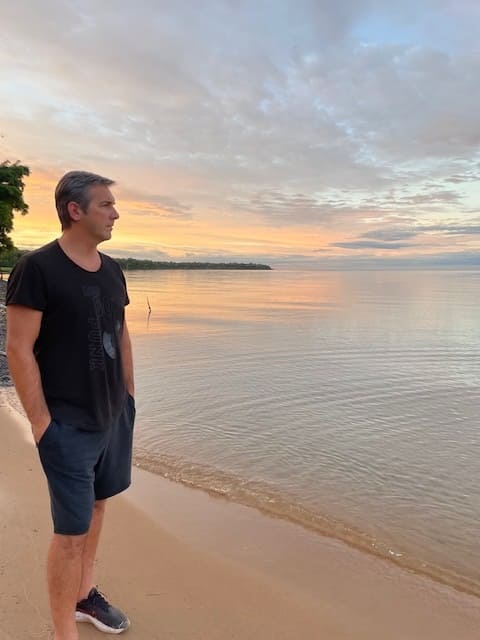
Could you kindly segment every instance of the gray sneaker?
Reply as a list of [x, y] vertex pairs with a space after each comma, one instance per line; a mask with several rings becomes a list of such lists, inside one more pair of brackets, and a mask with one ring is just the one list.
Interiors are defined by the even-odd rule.
[[104, 633], [117, 634], [121, 633], [130, 627], [130, 622], [127, 616], [121, 611], [110, 604], [104, 596], [94, 586], [91, 590], [86, 598], [77, 603], [76, 608], [76, 622], [89, 622]]

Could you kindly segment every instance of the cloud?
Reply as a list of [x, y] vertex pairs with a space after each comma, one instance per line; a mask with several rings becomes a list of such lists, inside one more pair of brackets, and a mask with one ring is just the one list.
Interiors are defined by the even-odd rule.
[[459, 184], [471, 182], [478, 182], [480, 179], [480, 172], [474, 168], [468, 171], [468, 170], [462, 173], [458, 173], [444, 179], [448, 183]]
[[480, 251], [463, 251], [461, 252], [442, 252], [426, 255], [419, 253], [407, 256], [395, 255], [381, 256], [370, 254], [320, 257], [313, 259], [309, 255], [281, 256], [272, 256], [270, 263], [277, 267], [326, 270], [367, 270], [400, 269], [478, 269], [480, 265]]
[[173, 218], [181, 220], [187, 220], [192, 218], [192, 206], [183, 204], [174, 198], [163, 195], [152, 195], [140, 194], [134, 190], [130, 190], [119, 188], [119, 196], [123, 202], [123, 206], [127, 208], [130, 215], [137, 216], [152, 216]]
[[455, 223], [446, 224], [416, 225], [411, 228], [402, 228], [388, 227], [380, 229], [374, 229], [364, 233], [359, 237], [375, 240], [379, 240], [385, 243], [394, 242], [416, 237], [426, 233], [430, 234], [447, 235], [458, 235], [473, 236], [480, 235], [480, 224], [473, 223], [460, 225]]
[[330, 246], [342, 248], [353, 249], [376, 249], [397, 250], [413, 246], [413, 245], [408, 243], [390, 242], [370, 241], [366, 241], [358, 240], [360, 241], [341, 242], [331, 243]]
[[395, 229], [387, 228], [385, 229], [380, 229], [372, 230], [361, 235], [361, 237], [375, 240], [379, 240], [384, 242], [393, 242], [397, 241], [406, 240], [414, 237], [418, 235], [419, 231], [415, 230], [401, 229]]
[[433, 191], [435, 192], [417, 194], [410, 196], [403, 196], [394, 202], [399, 205], [416, 205], [440, 203], [458, 203], [461, 199], [460, 194], [450, 191]]
[[[140, 11], [121, 1], [114, 17], [106, 6], [96, 6], [94, 14], [87, 3], [79, 8], [50, 0], [32, 30], [26, 17], [28, 2], [17, 8], [12, 5], [3, 17], [8, 43], [25, 69], [25, 83], [44, 81], [62, 100], [64, 128], [83, 118], [85, 128], [132, 140], [149, 156], [187, 161], [189, 154], [198, 154], [199, 161], [218, 169], [216, 158], [233, 170], [247, 166], [281, 178], [295, 167], [305, 180], [324, 175], [329, 185], [335, 178], [332, 163], [343, 178], [365, 179], [372, 168], [367, 160], [374, 155], [423, 158], [439, 154], [438, 144], [448, 145], [448, 153], [455, 153], [455, 145], [477, 146], [475, 119], [479, 91], [472, 75], [477, 69], [475, 59], [455, 59], [440, 51], [397, 45], [362, 45], [348, 38], [339, 46], [337, 37], [349, 35], [357, 20], [367, 17], [378, 2], [301, 2], [273, 11], [273, 3], [244, 4], [212, 2], [207, 13], [182, 2], [171, 12], [159, 11], [156, 3], [144, 2]], [[41, 55], [28, 62], [18, 48], [22, 41]], [[469, 102], [458, 96], [459, 90], [471, 92]], [[279, 32], [261, 28], [272, 20]], [[103, 46], [104, 31], [109, 30], [109, 48]], [[329, 41], [338, 44], [333, 51], [324, 48]], [[237, 33], [244, 27], [248, 35], [242, 40]], [[372, 171], [379, 180], [382, 171]]]
[[448, 225], [442, 224], [444, 225], [434, 225], [424, 226], [419, 229], [427, 232], [442, 232], [451, 235], [471, 235], [475, 236], [480, 234], [480, 224], [474, 225], [460, 225], [452, 224]]
[[324, 222], [333, 216], [334, 211], [341, 211], [346, 201], [330, 199], [319, 200], [301, 193], [289, 194], [271, 189], [252, 194], [251, 199], [231, 198], [230, 205], [235, 208], [259, 215], [260, 217], [268, 219], [271, 224], [279, 224], [300, 225], [319, 223]]

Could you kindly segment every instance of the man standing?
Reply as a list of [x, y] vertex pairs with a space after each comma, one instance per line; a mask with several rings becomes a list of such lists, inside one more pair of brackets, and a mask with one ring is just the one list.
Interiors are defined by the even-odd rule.
[[130, 485], [133, 425], [135, 416], [132, 351], [123, 311], [128, 301], [125, 279], [117, 262], [97, 250], [98, 244], [110, 238], [118, 215], [110, 188], [114, 181], [82, 170], [66, 173], [57, 185], [55, 199], [62, 230], [61, 238], [23, 256], [12, 272], [7, 287], [7, 354], [12, 378], [29, 420], [49, 489], [54, 532], [47, 559], [47, 577], [55, 640], [78, 640], [76, 621], [88, 621], [107, 633], [122, 633], [130, 624], [125, 614], [110, 604], [94, 585], [93, 566], [104, 514], [106, 499], [126, 489]]

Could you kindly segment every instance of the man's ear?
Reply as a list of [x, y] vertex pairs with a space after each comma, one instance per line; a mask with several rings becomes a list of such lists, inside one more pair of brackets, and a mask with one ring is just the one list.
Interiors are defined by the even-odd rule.
[[71, 220], [74, 222], [78, 221], [82, 216], [83, 212], [79, 204], [75, 202], [72, 201], [67, 203], [67, 210], [69, 214]]

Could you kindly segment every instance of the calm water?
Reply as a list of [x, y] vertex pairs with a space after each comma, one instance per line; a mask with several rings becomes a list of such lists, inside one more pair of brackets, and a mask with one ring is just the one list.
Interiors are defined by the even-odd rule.
[[128, 273], [131, 304], [127, 312], [136, 358], [138, 421], [136, 439], [136, 463], [158, 473], [209, 490], [348, 541], [408, 566], [480, 594], [479, 522], [480, 444], [478, 421], [480, 405], [480, 329], [478, 303], [479, 272], [433, 272], [159, 271]]

